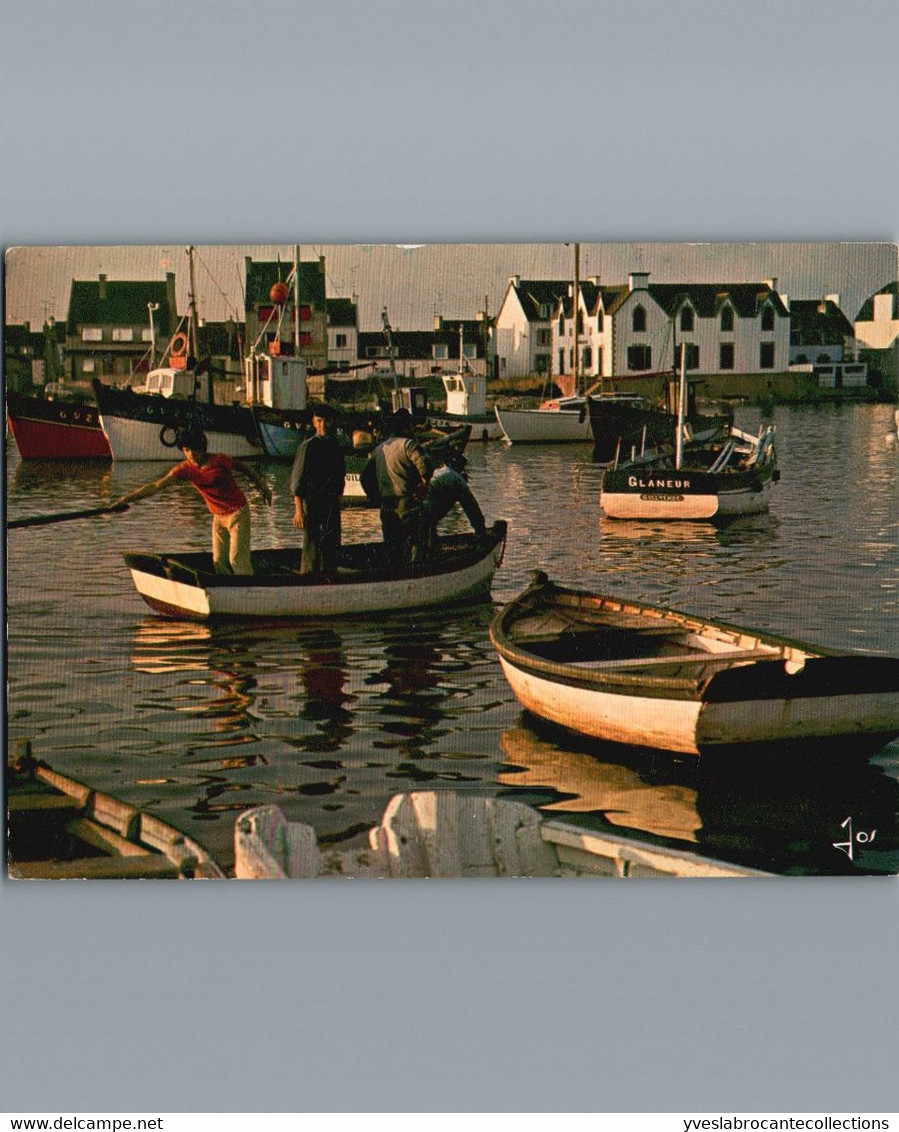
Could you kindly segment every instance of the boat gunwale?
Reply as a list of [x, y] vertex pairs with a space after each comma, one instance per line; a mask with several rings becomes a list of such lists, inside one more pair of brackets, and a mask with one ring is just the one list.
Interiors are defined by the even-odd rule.
[[[351, 586], [404, 581], [422, 581], [454, 574], [479, 564], [492, 556], [507, 538], [508, 523], [504, 520], [496, 520], [488, 530], [488, 539], [478, 544], [475, 535], [449, 536], [456, 540], [467, 540], [460, 548], [452, 548], [444, 561], [426, 563], [425, 567], [402, 570], [386, 567], [375, 567], [338, 576], [302, 575], [298, 572], [279, 574], [221, 575], [200, 570], [189, 563], [193, 557], [211, 561], [210, 552], [186, 551], [181, 554], [173, 553], [124, 552], [124, 561], [129, 568], [184, 585], [192, 585], [199, 590], [220, 589], [267, 589], [294, 588], [311, 589], [326, 588], [330, 590]], [[295, 556], [299, 565], [300, 550], [286, 547], [253, 551], [254, 556], [272, 553]], [[193, 574], [194, 578], [173, 579], [168, 571], [172, 566], [179, 568], [187, 575]], [[354, 547], [381, 547], [381, 542], [345, 544]]]
[[[768, 645], [782, 650], [781, 654], [758, 660], [752, 664], [784, 664], [788, 650], [800, 651], [808, 660], [851, 657], [857, 654], [823, 648], [711, 618], [705, 618], [639, 601], [581, 591], [557, 585], [540, 573], [531, 585], [499, 611], [489, 628], [490, 640], [502, 659], [522, 671], [556, 680], [568, 686], [597, 690], [613, 686], [616, 693], [638, 697], [648, 691], [657, 697], [700, 699], [717, 673], [701, 678], [654, 676], [640, 666], [639, 658], [626, 667], [603, 669], [601, 660], [594, 669], [586, 670], [569, 663], [546, 660], [513, 642], [507, 629], [529, 611], [536, 612], [543, 603], [557, 606], [567, 603], [589, 614], [590, 607], [607, 609], [610, 613], [630, 613], [672, 625], [672, 629], [701, 631], [709, 629], [748, 639], [747, 648]], [[727, 663], [728, 655], [724, 652], [697, 656], [695, 660], [675, 657], [666, 658], [673, 665], [695, 664], [706, 668]]]

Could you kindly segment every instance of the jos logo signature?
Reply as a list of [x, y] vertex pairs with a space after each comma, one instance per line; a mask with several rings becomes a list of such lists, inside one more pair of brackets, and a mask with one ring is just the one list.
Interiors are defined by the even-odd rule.
[[832, 843], [833, 847], [846, 853], [850, 861], [854, 861], [854, 846], [868, 844], [874, 841], [876, 836], [876, 829], [865, 831], [853, 832], [853, 820], [850, 815], [841, 824], [841, 828], [848, 831], [848, 840], [840, 842]]

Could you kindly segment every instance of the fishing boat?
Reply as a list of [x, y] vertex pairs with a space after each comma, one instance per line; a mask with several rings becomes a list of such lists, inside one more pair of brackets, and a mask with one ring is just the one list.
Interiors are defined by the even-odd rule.
[[195, 878], [220, 879], [225, 875], [201, 845], [157, 817], [64, 775], [31, 756], [30, 745], [24, 742], [8, 764], [8, 876], [12, 879], [191, 879]]
[[774, 426], [763, 427], [756, 437], [731, 426], [719, 441], [685, 445], [681, 457], [672, 456], [670, 446], [609, 467], [603, 474], [600, 502], [605, 516], [612, 519], [663, 520], [724, 520], [767, 512], [773, 486], [779, 478], [774, 447]]
[[102, 430], [96, 406], [69, 400], [52, 400], [47, 398], [30, 396], [10, 391], [6, 395], [6, 411], [10, 430], [22, 459], [110, 459], [111, 451], [107, 439]]
[[770, 491], [779, 478], [774, 445], [775, 426], [763, 426], [756, 437], [731, 425], [724, 431], [712, 427], [713, 439], [702, 442], [693, 437], [687, 421], [686, 349], [682, 346], [677, 415], [670, 441], [642, 451], [631, 459], [620, 463], [617, 457], [603, 475], [600, 501], [605, 516], [612, 519], [687, 520], [717, 520], [760, 514], [768, 511]]
[[251, 552], [254, 575], [215, 575], [209, 552], [159, 553], [126, 553], [125, 558], [137, 591], [156, 612], [176, 619], [203, 620], [221, 617], [279, 619], [340, 617], [393, 612], [478, 601], [488, 596], [492, 579], [504, 553], [507, 524], [498, 520], [481, 540], [471, 533], [441, 537], [437, 553], [424, 563], [401, 569], [389, 564], [383, 543], [344, 544], [336, 576], [300, 575], [301, 549], [268, 549]]
[[490, 638], [515, 696], [528, 712], [579, 734], [618, 743], [693, 755], [748, 747], [875, 750], [899, 734], [899, 658], [836, 652], [795, 642], [774, 635], [639, 602], [559, 587], [538, 571], [531, 586], [499, 612], [490, 627]]
[[[593, 462], [603, 464], [654, 450], [670, 441], [677, 427], [677, 415], [664, 409], [647, 407], [640, 398], [634, 400], [588, 397], [588, 408], [594, 445]], [[732, 424], [732, 414], [707, 415], [699, 414], [693, 405], [685, 416], [684, 424], [694, 444], [712, 441]]]

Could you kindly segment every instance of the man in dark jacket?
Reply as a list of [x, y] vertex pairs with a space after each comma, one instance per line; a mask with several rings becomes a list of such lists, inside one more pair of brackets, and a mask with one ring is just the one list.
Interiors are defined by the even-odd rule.
[[336, 416], [335, 410], [327, 404], [313, 406], [312, 415], [313, 435], [301, 444], [295, 457], [290, 480], [290, 489], [294, 499], [294, 526], [303, 532], [301, 573], [336, 573], [341, 543], [341, 501], [345, 480], [345, 459], [339, 443], [333, 434]]
[[418, 442], [412, 438], [413, 418], [407, 409], [398, 409], [391, 417], [387, 425], [388, 438], [375, 448], [363, 473], [362, 484], [370, 498], [379, 503], [383, 536], [389, 560], [396, 566], [410, 565], [422, 557], [423, 517], [423, 502], [432, 468]]

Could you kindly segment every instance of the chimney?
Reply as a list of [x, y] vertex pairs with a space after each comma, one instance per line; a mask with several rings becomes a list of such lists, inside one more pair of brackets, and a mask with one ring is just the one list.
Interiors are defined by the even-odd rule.
[[99, 283], [99, 297], [100, 301], [106, 301], [106, 290], [107, 276], [101, 273], [98, 277]]
[[778, 278], [776, 277], [772, 277], [764, 280], [765, 285], [773, 292], [777, 292]]
[[595, 287], [600, 288], [600, 275], [592, 275], [589, 280]]
[[830, 302], [835, 306], [839, 308], [840, 304], [840, 297], [839, 293], [833, 293], [822, 296], [825, 303]]
[[435, 314], [433, 318], [433, 331], [438, 332], [443, 329], [443, 320], [441, 315]]
[[648, 285], [649, 272], [630, 272], [628, 278], [628, 288], [630, 292], [639, 289], [646, 289]]
[[512, 286], [516, 289], [520, 288], [521, 279], [520, 275], [514, 275], [510, 277], [510, 282]]

